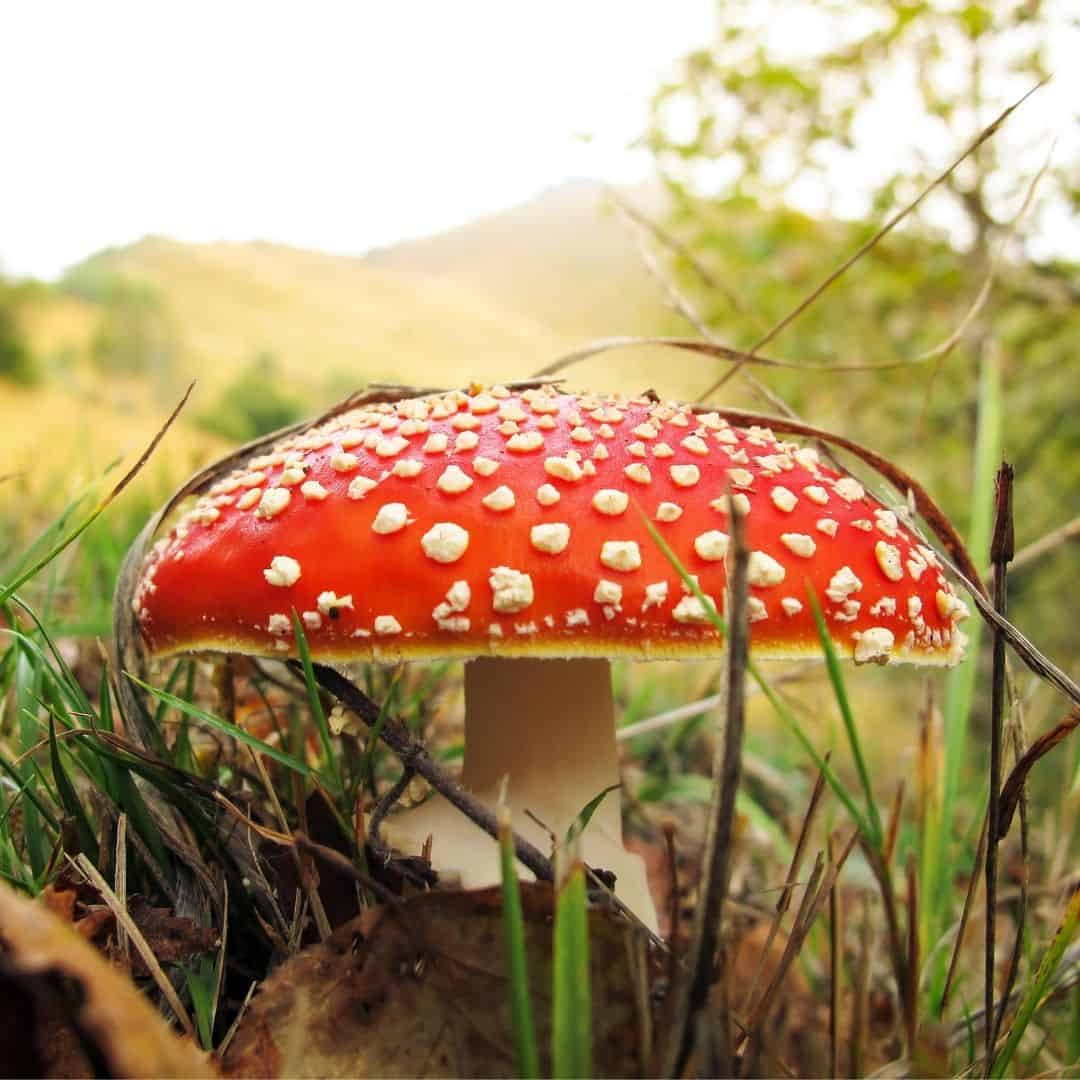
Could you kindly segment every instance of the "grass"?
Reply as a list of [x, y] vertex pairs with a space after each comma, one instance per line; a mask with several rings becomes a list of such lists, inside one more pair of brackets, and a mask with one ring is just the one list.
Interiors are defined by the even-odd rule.
[[[261, 885], [242, 855], [223, 841], [222, 820], [251, 820], [266, 836], [315, 827], [319, 804], [328, 806], [336, 849], [361, 867], [363, 818], [401, 770], [374, 739], [334, 734], [302, 648], [302, 683], [259, 668], [233, 682], [243, 690], [233, 717], [223, 714], [201, 665], [185, 660], [173, 664], [157, 686], [138, 684], [152, 702], [160, 744], [143, 748], [127, 739], [118, 680], [128, 677], [95, 664], [96, 689], [68, 661], [63, 636], [90, 626], [107, 628], [107, 587], [143, 503], [116, 504], [89, 521], [102, 499], [76, 496], [62, 513], [5, 558], [0, 585], [0, 703], [0, 877], [28, 894], [37, 895], [81, 855], [113, 882], [118, 820], [126, 821], [126, 890], [171, 908], [180, 884], [204, 874], [228, 884], [228, 945], [219, 962], [207, 956], [182, 965], [179, 993], [204, 1046], [216, 1046], [236, 1015], [252, 973], [264, 971], [303, 939], [303, 913], [318, 901], [318, 891], [301, 881], [296, 908], [261, 904], [281, 883]], [[775, 890], [789, 872], [812, 770], [819, 770], [826, 786], [826, 810], [808, 836], [809, 852], [823, 845], [821, 819], [832, 832], [847, 821], [858, 830], [860, 847], [830, 886], [827, 863], [821, 887], [873, 912], [880, 985], [900, 988], [911, 1053], [922, 1053], [917, 1034], [935, 1012], [976, 837], [956, 826], [980, 819], [986, 788], [965, 737], [946, 744], [946, 756], [913, 763], [929, 771], [895, 813], [887, 808], [899, 770], [882, 758], [842, 667], [827, 657], [825, 673], [838, 742], [829, 740], [830, 724], [811, 721], [753, 660], [747, 670], [762, 690], [757, 708], [769, 708], [793, 740], [784, 744], [751, 731], [747, 746], [782, 777], [782, 792], [761, 787], [750, 774], [738, 793], [743, 903], [761, 919], [775, 919], [779, 938], [801, 942], [787, 962], [805, 976], [813, 1001], [826, 1001], [831, 943], [810, 900], [775, 910]], [[1076, 904], [1051, 893], [1029, 913], [1030, 954], [1020, 970], [1018, 1008], [1008, 1017], [993, 1066], [995, 1075], [1038, 1072], [1055, 1060], [1076, 1059], [1077, 993], [1059, 994], [1057, 963], [1075, 934]], [[633, 740], [630, 794], [639, 828], [651, 828], [657, 809], [682, 814], [681, 843], [694, 851], [693, 808], [711, 797], [709, 732], [700, 715]], [[558, 898], [554, 968], [552, 1065], [556, 1075], [587, 1075], [595, 1065], [590, 1047], [591, 1011], [581, 973], [588, 968], [583, 872], [570, 856]], [[1033, 772], [1033, 801], [1044, 817], [1032, 863], [1033, 888], [1055, 845], [1075, 854], [1080, 755], [1067, 747]], [[455, 692], [454, 664], [385, 672], [369, 667], [359, 677], [383, 711], [421, 732]], [[513, 1041], [519, 1076], [540, 1075], [535, 1004], [528, 992], [528, 956], [508, 876], [504, 909]], [[967, 1036], [967, 1002], [979, 1001], [980, 954], [969, 950], [943, 1021], [958, 1035], [947, 1055], [953, 1071], [978, 1058], [982, 1039]], [[617, 691], [631, 721], [685, 699], [686, 684], [627, 667], [618, 672]], [[836, 946], [850, 985], [856, 986], [857, 920], [851, 917], [847, 935]], [[179, 822], [197, 845], [188, 862], [180, 857], [162, 826]], [[916, 853], [918, 907], [910, 908], [904, 874]], [[955, 768], [955, 785], [937, 807], [928, 804], [948, 768]], [[65, 600], [90, 580], [100, 586], [87, 592], [88, 616]], [[458, 746], [451, 730], [438, 745], [444, 761], [455, 760]], [[260, 730], [233, 722], [241, 708], [266, 722]], [[884, 1053], [863, 1032], [860, 1061]], [[589, 816], [603, 792], [582, 811]], [[1071, 791], [1063, 801], [1045, 794]]]

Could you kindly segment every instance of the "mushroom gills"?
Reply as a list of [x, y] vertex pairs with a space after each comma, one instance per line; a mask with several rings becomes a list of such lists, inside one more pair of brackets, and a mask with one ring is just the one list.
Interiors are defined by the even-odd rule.
[[[503, 777], [509, 776], [508, 795], [515, 830], [546, 854], [551, 852], [550, 834], [525, 814], [527, 809], [561, 840], [583, 807], [606, 787], [619, 783], [610, 665], [605, 659], [480, 659], [465, 665], [466, 723], [462, 784], [490, 807], [495, 805]], [[482, 888], [501, 880], [497, 843], [436, 793], [419, 807], [392, 814], [383, 827], [383, 839], [405, 854], [419, 854], [428, 836], [432, 836], [432, 865], [447, 879], [467, 888]], [[610, 792], [598, 806], [582, 836], [582, 853], [587, 864], [616, 874], [615, 894], [655, 933], [658, 924], [642, 858], [625, 850], [622, 839], [621, 802], [618, 790]], [[533, 874], [518, 863], [519, 877], [531, 881]]]

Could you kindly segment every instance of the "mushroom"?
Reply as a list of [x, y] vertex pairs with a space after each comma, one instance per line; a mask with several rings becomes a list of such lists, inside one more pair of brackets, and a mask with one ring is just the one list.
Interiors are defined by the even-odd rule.
[[[650, 519], [706, 594], [722, 611], [731, 504], [746, 514], [752, 647], [757, 655], [798, 659], [821, 651], [807, 589], [816, 591], [837, 650], [859, 662], [953, 663], [962, 656], [965, 607], [948, 582], [936, 555], [852, 477], [822, 463], [813, 449], [778, 439], [767, 427], [734, 428], [717, 414], [647, 397], [568, 393], [546, 385], [515, 391], [497, 386], [360, 405], [292, 433], [208, 485], [150, 551], [133, 594], [134, 613], [150, 655], [162, 657], [188, 650], [222, 650], [283, 657], [295, 654], [291, 611], [300, 615], [313, 657], [327, 662], [467, 659], [464, 785], [490, 803], [507, 774], [512, 803], [544, 824], [516, 816], [524, 836], [540, 846], [561, 835], [587, 802], [618, 779], [609, 659], [717, 657], [724, 645], [697, 596], [688, 591], [650, 535], [642, 516]], [[437, 796], [416, 808], [392, 815], [384, 829], [396, 848], [416, 854], [430, 834], [435, 868], [470, 888], [498, 880], [497, 848], [485, 834]], [[619, 800], [605, 798], [583, 835], [585, 860], [616, 874], [616, 894], [650, 926], [657, 924], [641, 861], [623, 849]]]

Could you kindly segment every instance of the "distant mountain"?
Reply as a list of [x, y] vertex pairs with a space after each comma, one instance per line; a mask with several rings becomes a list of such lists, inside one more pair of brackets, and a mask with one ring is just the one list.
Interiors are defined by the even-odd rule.
[[[475, 380], [494, 382], [526, 377], [583, 343], [601, 337], [656, 332], [672, 324], [658, 289], [643, 267], [631, 231], [615, 216], [601, 184], [577, 179], [543, 191], [526, 202], [439, 234], [356, 257], [335, 256], [265, 242], [191, 244], [151, 235], [129, 246], [105, 249], [74, 267], [59, 288], [45, 290], [25, 318], [35, 353], [55, 376], [39, 390], [13, 396], [0, 384], [0, 422], [27, 413], [29, 400], [64, 397], [48, 407], [49, 416], [79, 415], [89, 431], [115, 435], [117, 416], [157, 415], [192, 376], [199, 381], [190, 416], [212, 406], [223, 388], [260, 353], [272, 353], [282, 387], [317, 408], [349, 390], [373, 381], [452, 386]], [[176, 338], [164, 372], [156, 370], [153, 384], [128, 378], [105, 380], [89, 360], [94, 341], [108, 321], [110, 287], [116, 283], [155, 296]], [[577, 365], [568, 376], [576, 384], [638, 391], [660, 380], [672, 395], [691, 391], [695, 359], [641, 349], [607, 354]], [[32, 458], [39, 452], [31, 428], [9, 423], [0, 450], [18, 447]], [[634, 202], [657, 211], [655, 191], [630, 192]]]
[[559, 353], [565, 343], [557, 331], [452, 280], [378, 265], [368, 259], [333, 256], [264, 242], [187, 244], [152, 236], [129, 246], [100, 253], [73, 272], [74, 279], [115, 276], [152, 287], [168, 306], [180, 334], [184, 366], [213, 386], [258, 352], [271, 351], [288, 377], [308, 385], [336, 379], [458, 382], [526, 374]]
[[[665, 317], [660, 291], [643, 266], [631, 230], [620, 220], [602, 183], [577, 178], [548, 189], [524, 203], [444, 232], [372, 253], [368, 259], [373, 265], [422, 273], [466, 285], [499, 304], [580, 341], [623, 334], [654, 332]], [[653, 210], [659, 202], [658, 190], [643, 187], [628, 193], [635, 204]]]
[[[168, 306], [180, 336], [183, 373], [201, 378], [203, 397], [259, 352], [273, 352], [286, 376], [309, 388], [380, 380], [455, 385], [474, 379], [490, 381], [525, 377], [576, 346], [595, 338], [656, 332], [671, 321], [657, 287], [643, 267], [631, 231], [616, 217], [601, 183], [572, 179], [520, 204], [450, 230], [358, 257], [335, 256], [265, 242], [189, 244], [151, 235], [127, 247], [105, 249], [72, 270], [71, 280], [117, 277], [152, 288]], [[655, 380], [655, 358], [645, 349], [586, 362], [575, 370], [575, 380], [636, 390]], [[629, 193], [636, 203], [657, 210], [658, 192], [642, 189]]]

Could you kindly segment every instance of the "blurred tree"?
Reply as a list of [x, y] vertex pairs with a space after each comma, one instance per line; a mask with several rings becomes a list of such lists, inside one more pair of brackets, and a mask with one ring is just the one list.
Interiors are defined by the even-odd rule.
[[103, 374], [149, 376], [162, 384], [168, 385], [179, 353], [179, 334], [164, 301], [155, 289], [147, 285], [116, 278], [103, 297], [104, 310], [102, 320], [91, 342], [90, 353], [92, 362]]
[[298, 396], [283, 390], [279, 363], [273, 353], [264, 350], [256, 354], [252, 360], [223, 391], [217, 403], [211, 408], [197, 415], [196, 421], [203, 429], [237, 442], [245, 442], [283, 427], [301, 418], [306, 410], [306, 404]]
[[[1045, 76], [1052, 51], [1059, 63], [1080, 52], [1080, 19], [1073, 4], [1048, 0], [959, 4], [946, 0], [806, 4], [798, 0], [719, 0], [714, 45], [688, 55], [654, 99], [647, 140], [672, 201], [671, 227], [713, 283], [712, 287], [683, 259], [684, 280], [707, 320], [735, 344], [748, 348], [782, 317], [900, 206], [910, 201], [999, 113]], [[902, 448], [961, 523], [967, 516], [976, 381], [972, 377], [991, 343], [1001, 357], [1009, 396], [1006, 449], [1019, 466], [1018, 513], [1030, 539], [1080, 511], [1080, 461], [1065, 421], [1080, 403], [1072, 362], [1080, 320], [1080, 276], [1075, 265], [1046, 256], [1080, 207], [1080, 158], [1061, 158], [1043, 175], [1034, 204], [1010, 237], [1008, 230], [1048, 150], [1046, 136], [1032, 135], [1022, 108], [930, 195], [905, 226], [878, 245], [785, 330], [767, 351], [803, 362], [912, 360], [897, 373], [844, 378], [786, 372], [769, 380], [804, 414], [888, 451]], [[1003, 241], [1008, 240], [996, 287], [949, 354], [933, 362], [913, 362], [949, 336], [968, 316]], [[935, 390], [926, 416], [922, 415], [929, 381]], [[817, 219], [791, 207], [811, 205]]]
[[18, 321], [17, 312], [18, 290], [0, 279], [0, 378], [19, 385], [32, 385], [40, 379], [40, 373], [28, 341]]
[[[647, 140], [672, 200], [671, 228], [690, 257], [680, 257], [681, 278], [708, 323], [744, 349], [755, 344], [900, 208], [914, 200], [1003, 110], [1047, 75], [1050, 65], [1072, 63], [1080, 52], [1080, 14], [1071, 0], [935, 0], [832, 2], [718, 0], [717, 36], [711, 47], [691, 53], [654, 100]], [[797, 361], [910, 361], [898, 370], [840, 377], [804, 372], [769, 373], [769, 382], [811, 420], [841, 431], [900, 458], [927, 481], [957, 522], [967, 522], [975, 559], [987, 559], [990, 501], [970, 496], [980, 404], [1004, 400], [1003, 432], [992, 421], [981, 426], [985, 462], [992, 466], [1001, 450], [1017, 465], [1015, 508], [1019, 544], [1031, 541], [1080, 512], [1080, 381], [1076, 376], [1075, 343], [1080, 337], [1080, 268], [1064, 260], [1080, 206], [1080, 158], [1067, 147], [1042, 176], [1030, 213], [1017, 215], [1047, 155], [1048, 136], [1032, 128], [1030, 106], [1020, 109], [936, 188], [900, 230], [885, 238], [771, 341], [766, 352]], [[941, 840], [924, 848], [922, 942], [931, 950], [947, 915], [949, 808], [965, 765], [966, 704], [975, 667], [966, 664], [948, 684]], [[1080, 573], [1080, 545], [1071, 545], [1040, 573], [1015, 574], [1010, 607], [1020, 625], [1035, 628], [1040, 644], [1063, 659], [1077, 655], [1069, 588]], [[929, 993], [940, 993], [946, 949], [936, 951]]]

